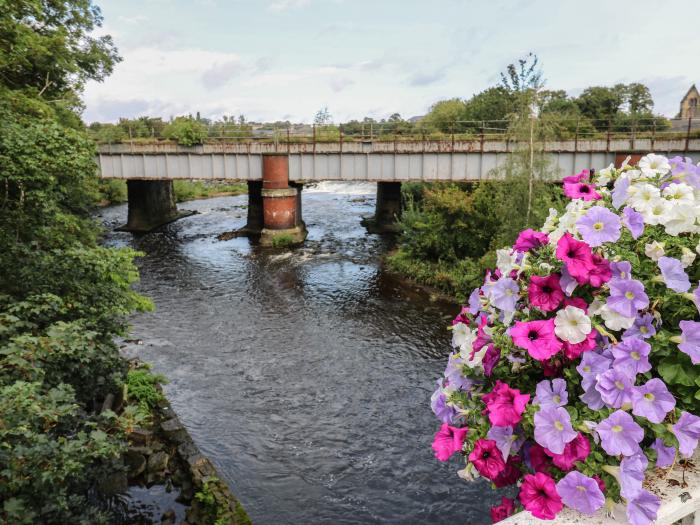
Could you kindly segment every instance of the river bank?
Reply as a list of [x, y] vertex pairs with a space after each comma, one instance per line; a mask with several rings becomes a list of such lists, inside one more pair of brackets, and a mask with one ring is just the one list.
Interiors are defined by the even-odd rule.
[[[175, 180], [173, 184], [176, 202], [180, 203], [194, 200], [247, 194], [247, 183], [232, 183], [224, 181], [205, 181]], [[127, 190], [126, 181], [113, 179], [101, 179], [98, 185], [97, 205], [102, 208], [127, 202]]]

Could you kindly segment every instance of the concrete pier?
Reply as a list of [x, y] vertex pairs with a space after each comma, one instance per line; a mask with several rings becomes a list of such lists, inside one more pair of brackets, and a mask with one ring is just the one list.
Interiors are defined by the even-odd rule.
[[398, 231], [397, 219], [401, 216], [402, 208], [401, 182], [377, 182], [377, 188], [375, 212], [374, 217], [366, 217], [361, 223], [372, 233], [394, 233]]
[[301, 214], [301, 185], [289, 186], [289, 160], [287, 154], [273, 154], [271, 155], [263, 155], [263, 169], [262, 178], [263, 228], [261, 232], [260, 243], [264, 245], [274, 245], [277, 241], [292, 244], [302, 243], [308, 235]]
[[262, 181], [247, 181], [248, 191], [248, 199], [247, 222], [243, 230], [245, 234], [253, 236], [260, 235], [264, 226], [263, 200], [262, 195]]
[[174, 221], [180, 218], [191, 215], [196, 212], [188, 211], [181, 211], [177, 209], [172, 181], [160, 180], [127, 180], [128, 200], [128, 215], [127, 224], [119, 228], [120, 231], [127, 231], [137, 233], [144, 233], [149, 232], [163, 225]]

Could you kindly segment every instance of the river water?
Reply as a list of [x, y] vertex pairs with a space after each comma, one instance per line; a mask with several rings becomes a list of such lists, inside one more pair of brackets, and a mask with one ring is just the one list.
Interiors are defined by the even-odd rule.
[[[143, 340], [138, 353], [171, 380], [165, 388], [174, 408], [201, 449], [212, 459], [256, 524], [489, 524], [488, 507], [497, 500], [484, 483], [466, 484], [457, 477], [458, 459], [443, 465], [434, 458], [430, 445], [439, 424], [428, 407], [435, 380], [444, 368], [450, 340], [446, 326], [456, 311], [455, 305], [437, 303], [391, 278], [381, 268], [381, 256], [389, 247], [389, 240], [366, 232], [359, 219], [373, 212], [375, 186], [326, 183], [303, 193], [303, 212], [310, 234], [304, 246], [287, 253], [255, 248], [244, 238], [218, 242], [215, 235], [244, 226], [247, 196], [225, 197], [180, 204], [180, 208], [199, 212], [145, 236], [114, 232], [107, 235], [107, 245], [129, 246], [142, 251], [140, 291], [154, 300], [157, 310], [133, 318], [133, 337]], [[105, 209], [100, 213], [108, 228], [116, 227], [126, 220], [126, 205]]]

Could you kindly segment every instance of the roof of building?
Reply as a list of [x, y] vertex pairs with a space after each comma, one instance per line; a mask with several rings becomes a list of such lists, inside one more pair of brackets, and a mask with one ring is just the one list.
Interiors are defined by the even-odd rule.
[[689, 89], [682, 99], [682, 101], [685, 101], [692, 92], [694, 91], [700, 95], [700, 91], [699, 93], [697, 88], [695, 84], [693, 84]]

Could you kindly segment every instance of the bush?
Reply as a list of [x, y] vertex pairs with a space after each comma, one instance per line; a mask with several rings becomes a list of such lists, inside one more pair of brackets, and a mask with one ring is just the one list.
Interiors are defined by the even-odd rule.
[[208, 135], [206, 126], [191, 117], [177, 117], [172, 121], [166, 125], [163, 131], [163, 137], [174, 140], [179, 144], [186, 146], [192, 146], [198, 144], [202, 144]]

